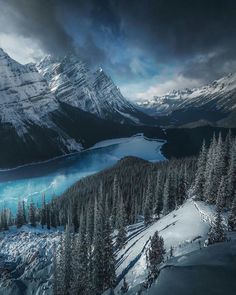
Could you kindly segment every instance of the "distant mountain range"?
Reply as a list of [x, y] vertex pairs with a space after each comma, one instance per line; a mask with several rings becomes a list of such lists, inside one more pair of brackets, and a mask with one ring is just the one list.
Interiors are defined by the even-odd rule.
[[228, 75], [205, 86], [199, 88], [179, 90], [174, 90], [163, 96], [156, 96], [151, 99], [144, 100], [137, 104], [147, 113], [155, 117], [162, 116], [162, 124], [166, 125], [192, 127], [209, 124], [211, 125], [223, 127], [236, 127], [236, 73]]
[[109, 76], [101, 69], [94, 72], [89, 69], [86, 64], [73, 55], [58, 59], [48, 56], [37, 64], [20, 64], [11, 58], [7, 53], [0, 49], [0, 150], [1, 157], [0, 167], [13, 166], [35, 161], [43, 160], [60, 155], [78, 151], [90, 146], [103, 139], [132, 135], [147, 129], [146, 125], [156, 125], [156, 120], [141, 111], [123, 97], [120, 91]]

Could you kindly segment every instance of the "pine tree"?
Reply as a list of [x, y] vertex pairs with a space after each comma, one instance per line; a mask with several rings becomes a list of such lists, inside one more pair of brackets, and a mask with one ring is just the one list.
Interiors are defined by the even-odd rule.
[[222, 177], [225, 175], [226, 171], [226, 164], [225, 159], [226, 161], [225, 152], [225, 146], [222, 139], [221, 132], [219, 135], [215, 153], [214, 172], [214, 179], [215, 189], [216, 193], [218, 191], [220, 182]]
[[208, 203], [213, 204], [214, 204], [216, 200], [217, 192], [218, 187], [215, 182], [216, 182], [215, 171], [214, 172], [215, 167], [216, 157], [216, 147], [217, 143], [216, 141], [215, 134], [208, 150], [207, 157], [205, 173], [205, 177], [204, 194], [204, 198]]
[[227, 206], [231, 206], [230, 205], [232, 202], [234, 197], [234, 193], [236, 190], [236, 141], [235, 139], [232, 143], [230, 151], [229, 160], [229, 164], [227, 176], [228, 189], [228, 193], [229, 197], [227, 201]]
[[27, 222], [26, 211], [25, 206], [25, 202], [23, 199], [22, 203], [22, 207], [23, 217], [24, 224], [28, 223]]
[[169, 206], [170, 200], [170, 181], [169, 174], [167, 174], [164, 186], [163, 195], [163, 214], [165, 215], [169, 213], [170, 211], [170, 204]]
[[105, 221], [104, 234], [104, 253], [103, 257], [104, 273], [104, 285], [103, 290], [112, 289], [115, 285], [116, 278], [115, 267], [115, 259], [113, 249], [113, 245], [112, 238], [111, 233], [112, 235], [111, 227], [109, 219], [109, 211], [108, 206], [106, 201]]
[[[95, 223], [94, 240], [93, 261], [93, 288], [96, 292], [97, 294], [101, 294], [104, 290], [104, 275], [103, 277], [104, 271], [103, 263], [104, 245], [104, 224], [103, 215], [104, 217], [102, 206], [102, 197], [100, 197], [99, 202], [95, 199]], [[100, 190], [101, 192], [101, 187]]]
[[198, 200], [203, 200], [204, 191], [205, 175], [206, 163], [207, 153], [205, 143], [205, 141], [203, 141], [203, 142], [200, 154], [198, 158], [196, 175], [194, 189], [194, 191]]
[[82, 211], [80, 222], [79, 236], [75, 240], [72, 253], [73, 253], [72, 266], [72, 270], [73, 278], [71, 286], [71, 294], [89, 295], [91, 290], [91, 282], [88, 280], [90, 279], [89, 274], [89, 268], [88, 270], [89, 264], [88, 249], [86, 233], [86, 223], [85, 221], [86, 217]]
[[16, 219], [16, 224], [17, 228], [19, 228], [23, 226], [24, 224], [24, 219], [23, 210], [22, 203], [19, 198], [18, 205]]
[[222, 222], [222, 218], [220, 210], [218, 210], [216, 215], [214, 224], [212, 226], [208, 235], [208, 244], [213, 244], [218, 242], [222, 242], [226, 240], [226, 238]]
[[218, 210], [222, 211], [225, 205], [227, 196], [227, 186], [226, 177], [224, 176], [222, 176], [219, 186], [217, 194], [216, 204], [217, 210]]
[[236, 197], [235, 195], [234, 201], [232, 203], [231, 209], [228, 219], [228, 226], [231, 231], [235, 231], [236, 229]]
[[46, 208], [45, 195], [42, 196], [42, 201], [41, 216], [41, 225], [43, 229], [46, 224]]
[[116, 228], [117, 224], [116, 222], [117, 222], [118, 201], [119, 195], [118, 197], [119, 190], [119, 186], [117, 176], [116, 174], [113, 181], [112, 196], [112, 206], [111, 223], [113, 228]]
[[119, 249], [120, 249], [124, 246], [126, 238], [126, 230], [125, 225], [126, 227], [125, 216], [125, 210], [124, 205], [123, 198], [120, 194], [119, 200], [120, 198], [119, 205], [120, 203], [119, 208], [117, 214], [117, 229], [118, 231], [116, 240], [116, 244], [118, 248]]
[[67, 294], [66, 286], [65, 281], [65, 273], [66, 269], [65, 256], [65, 237], [64, 239], [65, 234], [63, 234], [60, 239], [58, 251], [55, 246], [54, 250], [54, 254], [53, 263], [54, 261], [53, 270], [54, 271], [53, 286], [53, 295], [63, 295]]
[[53, 280], [52, 285], [53, 291], [53, 295], [62, 295], [63, 293], [61, 292], [60, 285], [60, 266], [59, 264], [56, 246], [54, 244], [53, 249]]
[[144, 207], [144, 221], [146, 226], [152, 222], [152, 212], [153, 214], [152, 210], [153, 206], [152, 199], [152, 195], [151, 180], [149, 175], [148, 179], [148, 183], [146, 193], [146, 195]]
[[51, 214], [50, 205], [48, 205], [50, 204], [46, 205], [46, 221], [47, 229], [50, 230], [51, 228]]
[[150, 247], [147, 253], [147, 265], [149, 272], [149, 278], [156, 278], [158, 275], [159, 271], [159, 267], [160, 263], [164, 261], [164, 257], [165, 251], [164, 246], [164, 242], [163, 238], [159, 236], [158, 231], [156, 231], [152, 237], [150, 243]]
[[32, 227], [35, 227], [36, 225], [36, 214], [35, 216], [36, 212], [34, 211], [36, 211], [32, 198], [31, 199], [29, 210], [29, 222]]
[[163, 201], [162, 190], [161, 175], [160, 171], [158, 171], [157, 176], [156, 186], [155, 193], [155, 198], [154, 213], [157, 217], [158, 219], [160, 215], [163, 208]]
[[72, 266], [71, 268], [72, 256], [71, 257], [72, 249], [71, 230], [71, 225], [69, 224], [67, 224], [64, 236], [64, 254], [63, 252], [64, 258], [63, 260], [64, 264], [64, 268], [63, 266], [64, 272], [64, 279], [65, 295], [70, 295], [71, 279], [71, 273]]

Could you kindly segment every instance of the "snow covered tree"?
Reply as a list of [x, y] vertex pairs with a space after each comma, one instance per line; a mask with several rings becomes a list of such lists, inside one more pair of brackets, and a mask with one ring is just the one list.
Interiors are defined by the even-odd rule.
[[116, 228], [117, 224], [118, 202], [119, 194], [118, 196], [119, 186], [117, 176], [116, 174], [114, 177], [112, 191], [112, 206], [111, 223], [113, 228]]
[[217, 210], [218, 210], [222, 211], [225, 205], [227, 196], [227, 181], [225, 176], [222, 176], [221, 179], [218, 190], [217, 195], [216, 204]]
[[24, 224], [28, 223], [27, 222], [26, 210], [25, 206], [25, 202], [23, 199], [22, 204], [22, 208], [23, 216]]
[[69, 224], [67, 224], [66, 229], [64, 234], [64, 238], [63, 257], [62, 263], [64, 263], [63, 267], [64, 271], [64, 279], [65, 295], [70, 295], [71, 280], [72, 266], [71, 268], [72, 259], [72, 255], [71, 257], [72, 252], [72, 248], [71, 229], [71, 225]]
[[16, 224], [17, 228], [19, 228], [23, 226], [24, 224], [24, 217], [22, 203], [20, 200], [19, 198], [18, 203], [16, 218]]
[[215, 134], [208, 150], [206, 163], [205, 176], [204, 195], [204, 201], [205, 199], [208, 203], [213, 204], [215, 203], [217, 194], [218, 186], [216, 186], [215, 181], [216, 181], [214, 167], [215, 169], [216, 155], [216, 148], [217, 142], [215, 136]]
[[91, 290], [91, 283], [89, 275], [89, 265], [88, 248], [86, 234], [86, 217], [83, 212], [82, 212], [80, 220], [80, 225], [79, 234], [78, 238], [76, 238], [73, 245], [72, 254], [73, 258], [71, 262], [72, 271], [71, 294], [89, 295]]
[[54, 244], [53, 249], [53, 279], [52, 283], [53, 295], [63, 295], [64, 289], [62, 285], [61, 287], [61, 274], [62, 270], [60, 268], [60, 256], [58, 256], [56, 247]]
[[236, 190], [236, 141], [235, 139], [232, 143], [230, 151], [229, 160], [229, 165], [227, 174], [228, 190], [229, 197], [227, 201], [227, 206], [229, 206], [232, 202], [234, 197], [234, 193]]
[[124, 245], [126, 238], [126, 227], [125, 229], [126, 224], [125, 215], [125, 211], [123, 199], [122, 195], [119, 193], [120, 195], [119, 200], [120, 198], [119, 204], [119, 208], [117, 214], [117, 229], [118, 231], [116, 240], [116, 244], [119, 250], [120, 249], [124, 246]]
[[198, 158], [196, 175], [194, 187], [194, 191], [198, 200], [203, 200], [204, 196], [204, 190], [205, 176], [206, 160], [207, 156], [207, 152], [205, 144], [205, 141], [203, 141], [203, 142], [200, 153]]
[[149, 272], [149, 279], [151, 278], [155, 279], [158, 276], [159, 272], [159, 267], [160, 263], [164, 261], [164, 255], [166, 252], [164, 248], [164, 241], [162, 237], [160, 236], [159, 235], [157, 230], [151, 238], [150, 243], [150, 247], [147, 252], [147, 265]]
[[232, 204], [230, 213], [228, 219], [228, 226], [231, 231], [235, 231], [236, 229], [236, 195]]
[[146, 226], [152, 222], [153, 209], [152, 194], [151, 182], [151, 178], [149, 175], [148, 179], [148, 183], [147, 186], [145, 202], [144, 207], [144, 221]]
[[162, 193], [162, 189], [161, 172], [159, 171], [158, 170], [157, 177], [155, 191], [155, 200], [154, 209], [154, 213], [158, 219], [160, 215], [163, 208], [163, 202]]
[[29, 209], [29, 222], [32, 227], [35, 227], [36, 225], [36, 209], [33, 201], [31, 197], [31, 199]]
[[170, 179], [169, 174], [167, 174], [164, 186], [163, 195], [163, 214], [165, 215], [169, 213], [170, 211], [170, 204], [169, 206], [170, 198]]
[[216, 215], [214, 223], [212, 226], [208, 235], [208, 244], [213, 244], [218, 242], [222, 242], [226, 240], [226, 237], [224, 229], [222, 222], [222, 218], [220, 210], [218, 210]]
[[102, 204], [103, 199], [101, 197], [98, 202], [97, 198], [95, 201], [95, 224], [94, 239], [93, 260], [93, 289], [97, 292], [95, 293], [101, 294], [104, 290], [104, 269], [103, 265], [104, 243], [104, 220], [103, 218], [104, 214]]
[[66, 290], [67, 286], [67, 284], [65, 284], [65, 270], [66, 266], [65, 255], [65, 234], [64, 234], [62, 235], [61, 235], [58, 249], [54, 246], [53, 266], [53, 295], [63, 295], [68, 294], [68, 290]]
[[41, 217], [41, 225], [43, 229], [46, 224], [46, 207], [45, 196], [43, 193], [42, 200]]
[[51, 213], [50, 206], [48, 203], [46, 206], [46, 221], [47, 229], [50, 230], [51, 226]]
[[113, 245], [112, 238], [111, 234], [112, 234], [110, 222], [109, 217], [109, 212], [107, 202], [106, 203], [105, 219], [104, 226], [104, 252], [103, 256], [104, 274], [104, 285], [103, 290], [112, 289], [115, 285], [116, 278], [115, 267], [115, 259], [113, 249]]

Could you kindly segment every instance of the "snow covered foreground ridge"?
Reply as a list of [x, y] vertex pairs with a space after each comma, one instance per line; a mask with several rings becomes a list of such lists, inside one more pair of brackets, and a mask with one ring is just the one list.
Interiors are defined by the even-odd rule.
[[[146, 264], [146, 250], [148, 246], [150, 236], [157, 230], [163, 236], [168, 257], [170, 247], [174, 247], [174, 256], [180, 256], [179, 261], [183, 259], [185, 254], [199, 249], [199, 242], [203, 245], [212, 222], [214, 218], [215, 211], [214, 206], [209, 206], [202, 202], [195, 202], [190, 199], [181, 207], [147, 227], [141, 222], [128, 227], [128, 231], [127, 240], [124, 248], [117, 253], [116, 273], [118, 278], [115, 293], [118, 293], [124, 275], [131, 289], [142, 282], [146, 277], [147, 273]], [[58, 247], [60, 240], [61, 232], [50, 231], [25, 227], [20, 230], [12, 230], [8, 232], [1, 233], [0, 240], [0, 268], [1, 272], [0, 281], [0, 294], [35, 294], [39, 295], [52, 294], [52, 264], [54, 245]]]

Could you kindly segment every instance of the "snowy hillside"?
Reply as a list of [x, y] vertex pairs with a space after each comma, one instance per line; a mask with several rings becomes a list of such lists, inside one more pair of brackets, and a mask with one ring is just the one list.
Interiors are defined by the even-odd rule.
[[[211, 295], [220, 294], [233, 294], [236, 287], [235, 274], [236, 276], [236, 266], [235, 262], [236, 256], [236, 236], [234, 234], [229, 242], [215, 244], [211, 246], [169, 259], [164, 265], [157, 280], [153, 284], [150, 289], [143, 290], [142, 295], [161, 295], [172, 294], [173, 290], [175, 295], [184, 295], [197, 294], [206, 295], [213, 294]], [[127, 295], [135, 295], [139, 289], [140, 285], [135, 287], [127, 292]]]
[[81, 109], [87, 112], [94, 114], [100, 118], [107, 119], [122, 123], [126, 122], [140, 124], [151, 122], [151, 118], [149, 118], [139, 111], [127, 100], [123, 96], [120, 91], [111, 78], [106, 74], [102, 68], [95, 71], [90, 70], [88, 66], [74, 55], [70, 55], [60, 59], [55, 59], [50, 56], [45, 57], [43, 60], [36, 65], [38, 70], [48, 82], [51, 91], [59, 102], [62, 102]]
[[[174, 247], [174, 256], [182, 255], [199, 249], [199, 240], [203, 246], [211, 223], [214, 217], [214, 207], [205, 205], [203, 202], [194, 202], [191, 198], [182, 206], [148, 227], [144, 227], [143, 221], [129, 227], [127, 241], [124, 248], [117, 253], [116, 274], [117, 272], [117, 282], [116, 293], [120, 288], [120, 283], [125, 275], [130, 288], [141, 283], [145, 279], [147, 274], [146, 265], [146, 257], [145, 252], [148, 246], [150, 236], [152, 236], [156, 230], [163, 236], [168, 257], [170, 246]], [[46, 294], [50, 294], [51, 290], [52, 254], [54, 250], [54, 244], [57, 248], [61, 237], [60, 232], [56, 232], [38, 229], [33, 230], [24, 226], [21, 230], [11, 230], [10, 232], [2, 233], [0, 237], [0, 266], [1, 270], [0, 289], [0, 294], [34, 294], [41, 295]]]
[[[126, 279], [130, 287], [134, 286], [144, 281], [147, 276], [146, 263], [146, 249], [148, 249], [149, 243], [149, 239], [157, 229], [164, 239], [165, 247], [167, 251], [167, 257], [171, 246], [174, 248], [174, 256], [179, 256], [192, 251], [199, 249], [199, 240], [201, 243], [202, 248], [211, 224], [214, 219], [215, 212], [214, 207], [209, 206], [202, 202], [196, 202], [190, 199], [183, 206], [164, 217], [147, 228], [144, 227], [142, 223], [130, 227], [128, 240], [125, 246], [125, 248], [118, 253], [117, 272], [118, 280], [126, 276]], [[119, 291], [119, 286], [115, 289]]]
[[2, 123], [11, 123], [15, 128], [18, 134], [21, 135], [27, 133], [26, 122], [30, 123], [34, 123], [38, 125], [47, 125], [47, 114], [58, 109], [58, 104], [55, 98], [52, 94], [45, 79], [39, 73], [34, 64], [21, 65], [12, 59], [0, 48], [0, 94], [1, 98], [0, 105], [0, 118]]
[[16, 295], [25, 294], [51, 294], [51, 283], [49, 279], [52, 272], [52, 257], [54, 249], [54, 245], [58, 245], [61, 234], [58, 232], [49, 231], [38, 229], [33, 229], [26, 226], [19, 230], [13, 229], [5, 233], [1, 233], [0, 238], [0, 286], [0, 294], [12, 294]]

